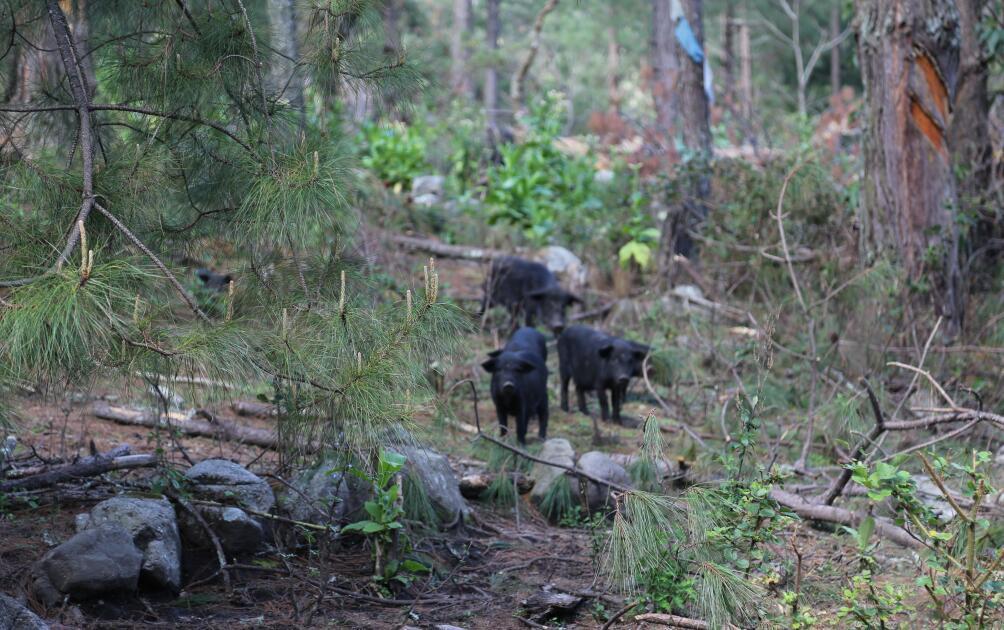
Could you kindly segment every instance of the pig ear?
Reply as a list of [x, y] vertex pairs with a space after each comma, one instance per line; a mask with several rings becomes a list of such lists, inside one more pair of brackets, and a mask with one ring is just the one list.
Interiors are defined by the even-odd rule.
[[598, 349], [599, 356], [605, 359], [610, 357], [614, 349], [613, 344], [608, 343]]
[[582, 304], [584, 303], [582, 299], [576, 295], [571, 293], [566, 293], [566, 304]]
[[547, 289], [538, 289], [527, 294], [532, 299], [537, 300], [541, 300], [547, 295], [548, 291]]
[[495, 358], [492, 358], [482, 363], [482, 366], [485, 371], [492, 373], [496, 371], [496, 363], [497, 363]]
[[517, 364], [517, 368], [518, 372], [525, 373], [529, 372], [533, 370], [535, 366], [531, 362], [520, 359]]
[[640, 361], [644, 359], [648, 354], [649, 350], [640, 348], [641, 347], [636, 347], [633, 351], [633, 355], [635, 359]]
[[488, 356], [492, 358], [495, 358], [499, 356], [503, 351], [504, 350], [498, 349], [488, 352]]

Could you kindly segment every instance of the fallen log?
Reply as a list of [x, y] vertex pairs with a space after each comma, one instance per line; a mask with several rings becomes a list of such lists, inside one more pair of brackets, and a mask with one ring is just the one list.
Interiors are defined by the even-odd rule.
[[0, 493], [6, 493], [39, 489], [75, 479], [100, 475], [111, 471], [154, 466], [157, 461], [156, 456], [151, 454], [145, 454], [109, 456], [122, 449], [120, 448], [108, 454], [101, 454], [85, 458], [73, 463], [57, 467], [41, 473], [0, 483]]
[[263, 448], [276, 449], [279, 441], [274, 431], [242, 426], [235, 423], [214, 417], [212, 421], [191, 417], [175, 411], [162, 415], [146, 411], [112, 406], [102, 402], [95, 402], [92, 408], [93, 415], [99, 418], [110, 420], [122, 424], [177, 430], [186, 435], [208, 437], [258, 446]]
[[451, 245], [430, 239], [412, 237], [395, 234], [387, 234], [390, 241], [406, 249], [425, 252], [443, 258], [463, 259], [470, 260], [486, 261], [506, 254], [500, 250], [470, 246], [463, 246]]
[[634, 620], [636, 621], [690, 630], [705, 630], [709, 627], [707, 622], [690, 618], [675, 615], [659, 613], [646, 613], [644, 614], [635, 615]]
[[[483, 472], [479, 473], [466, 475], [461, 478], [458, 485], [461, 493], [465, 498], [476, 498], [496, 481], [500, 477], [498, 473]], [[519, 494], [525, 494], [531, 491], [534, 485], [535, 480], [524, 474], [517, 472], [511, 472], [507, 474], [510, 483], [515, 482]]]
[[230, 405], [232, 409], [238, 416], [271, 417], [277, 415], [277, 410], [274, 404], [253, 401], [236, 401]]
[[[865, 516], [845, 509], [823, 504], [811, 503], [799, 495], [774, 488], [770, 493], [770, 497], [782, 505], [790, 509], [803, 519], [814, 520], [835, 523], [852, 527], [857, 527]], [[881, 537], [889, 540], [907, 548], [917, 550], [926, 548], [925, 544], [904, 529], [883, 518], [875, 517], [875, 532]]]

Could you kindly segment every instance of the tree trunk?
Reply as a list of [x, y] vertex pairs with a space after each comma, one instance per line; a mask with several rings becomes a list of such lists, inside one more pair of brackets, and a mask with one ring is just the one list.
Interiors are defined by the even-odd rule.
[[[840, 43], [831, 48], [830, 53], [830, 87], [832, 96], [838, 95], [841, 89], [841, 74]], [[837, 39], [841, 33], [841, 22], [840, 3], [834, 2], [831, 8], [830, 17], [830, 21], [829, 36], [831, 40]]]
[[959, 11], [961, 37], [960, 64], [953, 113], [948, 130], [948, 139], [956, 180], [960, 211], [976, 220], [969, 235], [967, 248], [978, 258], [977, 263], [989, 260], [982, 255], [989, 248], [985, 246], [1001, 236], [1001, 228], [995, 218], [993, 208], [986, 208], [987, 201], [984, 197], [990, 185], [992, 154], [989, 125], [988, 58], [979, 39], [979, 23], [987, 0], [956, 0]]
[[499, 134], [498, 117], [498, 73], [496, 68], [499, 36], [500, 32], [500, 0], [487, 0], [486, 42], [491, 58], [486, 70], [484, 92], [484, 102], [489, 146], [494, 147], [498, 139]]
[[[678, 22], [672, 18], [670, 0], [653, 0], [652, 64], [653, 68], [652, 90], [656, 113], [657, 129], [665, 151], [677, 137], [698, 161], [698, 171], [710, 156], [711, 138], [709, 123], [709, 105], [704, 89], [703, 65], [690, 58], [673, 35]], [[689, 232], [707, 215], [705, 200], [710, 192], [710, 180], [704, 173], [698, 173], [691, 184], [683, 187], [684, 193], [680, 203], [669, 211], [664, 222], [661, 247], [660, 266], [664, 274], [669, 272], [673, 253], [691, 258], [694, 248]], [[703, 47], [702, 0], [686, 0], [680, 4], [699, 44]]]
[[452, 88], [456, 94], [468, 97], [473, 97], [473, 86], [468, 67], [470, 56], [470, 49], [467, 42], [472, 26], [472, 0], [453, 0], [453, 18], [451, 40], [451, 76]]
[[613, 113], [620, 113], [622, 98], [620, 87], [621, 78], [620, 71], [620, 46], [618, 40], [618, 31], [616, 25], [615, 4], [611, 3], [609, 7], [610, 22], [606, 29], [607, 37], [607, 76], [608, 110]]
[[932, 298], [949, 323], [948, 336], [958, 333], [963, 321], [964, 293], [959, 264], [959, 236], [956, 220], [957, 198], [952, 169], [947, 132], [959, 75], [959, 14], [952, 0], [858, 0], [859, 56], [865, 93], [864, 173], [860, 224], [865, 260], [891, 250], [912, 279], [918, 280], [926, 275], [934, 280]]
[[269, 83], [277, 98], [287, 99], [291, 108], [298, 113], [298, 129], [303, 132], [306, 122], [304, 94], [304, 77], [302, 71], [296, 68], [296, 61], [299, 55], [296, 4], [295, 0], [268, 0], [268, 12], [271, 28], [272, 44], [276, 51], [270, 70]]
[[728, 108], [732, 108], [735, 103], [735, 40], [734, 36], [735, 20], [735, 0], [728, 0], [725, 10], [722, 16], [722, 35], [723, 39], [722, 50], [723, 84], [723, 103]]

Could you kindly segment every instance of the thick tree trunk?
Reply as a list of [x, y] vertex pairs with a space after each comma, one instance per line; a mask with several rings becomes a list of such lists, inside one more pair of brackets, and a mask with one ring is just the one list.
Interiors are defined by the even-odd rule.
[[469, 71], [470, 49], [467, 42], [472, 26], [472, 0], [453, 0], [453, 16], [451, 40], [451, 76], [452, 88], [456, 94], [468, 97], [473, 97], [473, 85]]
[[304, 97], [304, 78], [302, 70], [297, 70], [296, 64], [299, 54], [296, 5], [295, 0], [268, 0], [268, 11], [271, 28], [272, 44], [277, 52], [270, 69], [269, 87], [279, 99], [286, 99], [292, 109], [298, 113], [298, 127], [300, 132], [305, 128], [306, 120]]
[[985, 196], [990, 182], [992, 155], [989, 125], [988, 58], [979, 39], [979, 25], [986, 0], [957, 0], [960, 20], [960, 63], [953, 114], [948, 130], [948, 143], [952, 156], [960, 210], [976, 220], [968, 239], [968, 249], [978, 256], [976, 263], [994, 260], [994, 256], [985, 256], [990, 248], [984, 247], [995, 238], [1000, 238], [1002, 230], [995, 219], [993, 209], [987, 209]]
[[[705, 93], [703, 65], [693, 60], [681, 47], [674, 34], [678, 22], [671, 13], [672, 2], [668, 0], [653, 0], [652, 64], [653, 68], [652, 91], [656, 114], [657, 129], [665, 151], [677, 137], [702, 163], [710, 157], [711, 141], [708, 100]], [[706, 175], [700, 174], [686, 190], [678, 206], [668, 212], [663, 227], [660, 262], [661, 271], [668, 274], [673, 253], [692, 257], [694, 246], [689, 233], [707, 214], [705, 200], [710, 192], [710, 181]], [[702, 0], [685, 0], [680, 4], [698, 42], [703, 48]]]
[[949, 335], [959, 332], [963, 319], [964, 293], [959, 263], [959, 237], [956, 219], [958, 205], [947, 134], [957, 86], [960, 49], [959, 14], [952, 0], [858, 0], [859, 55], [866, 100], [866, 129], [863, 142], [864, 170], [860, 226], [865, 259], [892, 251], [913, 280], [926, 275], [934, 280], [934, 301], [949, 323]]
[[498, 43], [500, 32], [500, 0], [487, 0], [486, 42], [491, 58], [486, 70], [484, 92], [484, 102], [488, 140], [490, 146], [494, 148], [499, 136], [498, 115], [498, 72], [496, 66], [497, 61]]

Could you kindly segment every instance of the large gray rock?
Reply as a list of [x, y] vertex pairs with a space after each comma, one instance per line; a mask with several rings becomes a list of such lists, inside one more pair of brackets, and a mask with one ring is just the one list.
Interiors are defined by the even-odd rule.
[[79, 598], [83, 598], [114, 593], [130, 593], [136, 590], [144, 555], [134, 546], [132, 534], [123, 527], [110, 524], [81, 532], [45, 554], [38, 564], [36, 573], [40, 582], [39, 589], [45, 596], [45, 590], [54, 589], [60, 593]]
[[579, 257], [566, 248], [559, 246], [549, 246], [541, 249], [533, 257], [547, 267], [558, 279], [561, 284], [572, 291], [580, 290], [585, 286], [588, 279], [588, 272], [586, 267]]
[[445, 523], [453, 523], [458, 518], [468, 516], [469, 507], [459, 491], [459, 482], [446, 457], [428, 448], [405, 446], [399, 446], [392, 449], [408, 458], [404, 470], [421, 483], [434, 508]]
[[[271, 487], [263, 480], [238, 464], [223, 459], [210, 459], [198, 463], [186, 472], [186, 477], [192, 481], [192, 493], [199, 497], [226, 504], [228, 507], [195, 506], [217, 536], [228, 555], [258, 550], [266, 541], [267, 527], [263, 519], [247, 513], [245, 509], [266, 513], [275, 506], [275, 497]], [[181, 513], [178, 524], [185, 539], [201, 547], [209, 547], [212, 543], [204, 529], [191, 514]]]
[[[539, 504], [547, 494], [552, 484], [565, 474], [565, 470], [558, 467], [535, 463], [531, 471], [531, 476], [535, 482], [531, 495], [533, 501]], [[561, 438], [552, 438], [545, 441], [538, 455], [539, 458], [568, 466], [574, 466], [575, 452], [568, 440]]]
[[[92, 509], [89, 515], [77, 515], [78, 531], [115, 524], [120, 525], [130, 532], [136, 547], [142, 551], [143, 557], [141, 576], [164, 588], [177, 592], [181, 584], [181, 544], [175, 511], [171, 503], [164, 499], [151, 499], [117, 497], [101, 502]], [[87, 516], [83, 520], [79, 516]]]
[[[584, 472], [597, 478], [630, 487], [632, 483], [629, 475], [622, 466], [615, 462], [605, 453], [597, 451], [592, 451], [582, 455], [578, 460], [577, 467]], [[590, 512], [604, 511], [612, 508], [612, 501], [609, 497], [609, 486], [588, 482], [586, 493], [587, 506]]]
[[[196, 508], [217, 537], [227, 555], [235, 555], [260, 549], [266, 541], [267, 530], [260, 520], [250, 515], [240, 508], [230, 507], [200, 506]], [[182, 512], [179, 516], [178, 524], [185, 539], [195, 546], [202, 548], [212, 548], [212, 542], [202, 525], [190, 513]]]
[[209, 459], [198, 463], [185, 473], [187, 478], [193, 482], [192, 490], [194, 494], [225, 504], [233, 504], [263, 512], [269, 512], [275, 504], [274, 494], [270, 486], [263, 480], [238, 464], [223, 459]]
[[321, 524], [334, 522], [344, 519], [355, 520], [360, 517], [363, 504], [371, 495], [371, 489], [367, 483], [355, 476], [344, 472], [339, 464], [333, 460], [325, 460], [319, 465], [302, 471], [290, 481], [291, 488], [284, 489], [277, 498], [280, 507], [293, 519]]
[[49, 626], [44, 621], [13, 598], [0, 593], [0, 630], [48, 630]]
[[413, 178], [412, 183], [412, 197], [417, 198], [426, 195], [433, 195], [437, 197], [442, 197], [445, 189], [445, 177], [438, 175], [425, 175]]

